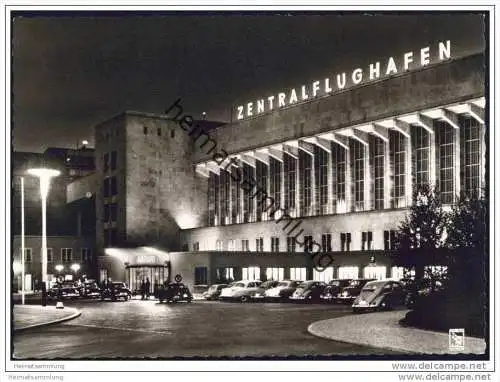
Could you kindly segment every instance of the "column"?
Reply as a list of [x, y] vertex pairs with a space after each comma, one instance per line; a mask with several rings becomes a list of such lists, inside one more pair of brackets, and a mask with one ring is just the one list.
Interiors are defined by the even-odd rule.
[[[352, 194], [353, 190], [352, 186], [352, 182], [351, 159], [351, 154], [349, 149], [346, 149], [345, 154], [345, 203], [346, 205], [345, 212], [350, 212], [352, 207]], [[349, 148], [349, 138], [347, 142]]]
[[364, 147], [363, 151], [364, 153], [364, 203], [363, 210], [372, 210], [372, 194], [371, 190], [372, 186], [372, 178], [370, 170], [370, 163], [369, 146], [368, 142]]
[[413, 182], [412, 183], [413, 178], [412, 169], [412, 154], [411, 133], [405, 138], [405, 174], [406, 172], [405, 179], [405, 206], [409, 206], [412, 204], [413, 192], [412, 186]]
[[[384, 141], [384, 166], [385, 170], [384, 177], [384, 209], [391, 209], [391, 199], [392, 179], [394, 170], [390, 158], [390, 146], [389, 141]], [[389, 138], [390, 136], [392, 134], [389, 134]]]
[[460, 196], [461, 192], [460, 169], [461, 163], [460, 132], [460, 128], [455, 128], [454, 131], [454, 196]]

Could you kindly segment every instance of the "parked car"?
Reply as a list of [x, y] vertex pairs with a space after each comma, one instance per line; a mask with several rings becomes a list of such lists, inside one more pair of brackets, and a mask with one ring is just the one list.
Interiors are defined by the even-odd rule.
[[364, 310], [389, 310], [396, 306], [400, 306], [404, 304], [405, 293], [402, 284], [396, 281], [390, 280], [383, 281], [374, 281], [366, 283], [361, 290], [360, 294], [356, 297], [352, 306], [354, 313]]
[[132, 294], [126, 283], [117, 281], [111, 283], [106, 287], [101, 288], [101, 300], [109, 299], [113, 301], [120, 299], [122, 299], [126, 301], [131, 299]]
[[297, 280], [284, 280], [279, 282], [276, 286], [265, 291], [265, 300], [288, 300], [302, 282]]
[[47, 293], [49, 299], [57, 300], [58, 298], [63, 299], [75, 299], [80, 297], [80, 293], [77, 287], [73, 281], [64, 281], [61, 283], [56, 283], [51, 287]]
[[81, 284], [79, 292], [80, 292], [80, 297], [85, 298], [99, 298], [101, 295], [101, 289], [98, 285], [96, 281], [92, 279], [88, 280], [87, 280]]
[[325, 302], [332, 302], [341, 291], [343, 288], [348, 286], [351, 280], [349, 279], [334, 279], [336, 280], [331, 280], [327, 285], [323, 293], [323, 297], [322, 297]]
[[334, 300], [335, 302], [339, 303], [352, 304], [357, 296], [360, 294], [361, 290], [367, 283], [372, 281], [376, 281], [376, 279], [355, 279], [350, 281], [348, 286], [344, 287], [337, 295]]
[[253, 296], [258, 293], [263, 294], [265, 290], [259, 286], [263, 283], [258, 280], [242, 280], [237, 282], [236, 282], [231, 286], [227, 288], [223, 289], [219, 297], [219, 300], [238, 300], [242, 302], [246, 302], [251, 300]]
[[312, 302], [321, 302], [321, 297], [326, 286], [325, 282], [315, 281], [310, 280], [301, 283], [290, 297], [290, 299], [295, 301]]
[[261, 293], [260, 291], [251, 296], [253, 300], [262, 301], [265, 299], [265, 295], [266, 291], [275, 287], [278, 285], [279, 281], [275, 280], [269, 280], [264, 282], [263, 281], [260, 285], [261, 290], [262, 289]]
[[159, 288], [158, 292], [158, 296], [160, 303], [167, 302], [167, 303], [185, 301], [189, 303], [193, 300], [193, 297], [187, 286], [182, 283], [178, 282], [169, 282], [171, 283], [166, 283], [161, 287]]
[[230, 285], [226, 284], [214, 284], [209, 287], [207, 291], [203, 293], [203, 297], [207, 300], [217, 300], [219, 297], [221, 293], [222, 289], [226, 288]]

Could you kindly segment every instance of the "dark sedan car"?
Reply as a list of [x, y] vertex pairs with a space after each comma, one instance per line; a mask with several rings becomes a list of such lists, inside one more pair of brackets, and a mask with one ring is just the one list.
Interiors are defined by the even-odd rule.
[[207, 300], [217, 300], [219, 297], [221, 293], [222, 289], [229, 287], [229, 284], [213, 284], [215, 285], [211, 285], [205, 293], [203, 293], [203, 297]]
[[337, 280], [332, 280], [330, 281], [325, 289], [322, 297], [325, 302], [333, 302], [336, 297], [342, 290], [343, 288], [348, 286], [351, 281], [350, 279], [335, 279]]
[[113, 282], [102, 288], [101, 293], [101, 300], [109, 299], [113, 301], [120, 299], [122, 299], [126, 301], [131, 299], [132, 294], [130, 290], [124, 282]]
[[335, 302], [340, 303], [352, 304], [356, 297], [360, 294], [361, 290], [368, 282], [372, 281], [376, 281], [376, 279], [355, 279], [350, 281], [349, 285], [343, 288], [337, 295], [334, 300]]
[[101, 295], [101, 288], [100, 288], [95, 280], [86, 280], [85, 282], [81, 284], [80, 289], [80, 297], [85, 298], [99, 298]]
[[172, 302], [187, 301], [188, 303], [192, 301], [193, 297], [191, 293], [187, 287], [182, 283], [172, 282], [167, 284], [160, 288], [158, 292], [158, 297], [161, 304], [164, 300], [168, 303]]
[[295, 301], [310, 302], [321, 302], [321, 297], [326, 286], [324, 282], [310, 280], [304, 282], [300, 284], [290, 298], [290, 299]]
[[279, 282], [276, 286], [265, 291], [265, 300], [288, 300], [293, 294], [298, 287], [303, 281], [291, 280], [285, 280]]
[[64, 281], [61, 283], [57, 283], [52, 287], [51, 287], [47, 293], [49, 299], [55, 300], [56, 299], [75, 299], [80, 297], [80, 293], [77, 287], [73, 281]]
[[360, 293], [356, 298], [352, 306], [354, 313], [364, 310], [388, 310], [394, 307], [403, 305], [404, 301], [405, 293], [401, 283], [391, 280], [387, 280], [383, 281], [376, 281], [368, 282], [362, 289]]

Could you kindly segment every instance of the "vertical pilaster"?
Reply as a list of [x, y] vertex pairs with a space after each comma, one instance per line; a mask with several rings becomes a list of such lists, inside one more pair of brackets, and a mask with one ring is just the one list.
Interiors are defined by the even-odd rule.
[[334, 144], [330, 143], [331, 150], [329, 154], [328, 169], [328, 213], [336, 213], [336, 171], [336, 148], [334, 148]]
[[372, 179], [370, 161], [370, 152], [369, 147], [370, 149], [369, 143], [363, 146], [364, 164], [364, 197], [363, 210], [372, 210]]
[[[390, 154], [390, 146], [389, 141], [384, 142], [384, 166], [385, 170], [384, 175], [384, 208], [387, 209], [391, 208], [391, 194], [393, 174], [393, 166], [391, 165]], [[389, 134], [389, 140], [390, 138], [392, 134]]]
[[480, 124], [479, 130], [480, 146], [481, 151], [480, 154], [480, 181], [481, 193], [484, 188], [485, 190], [486, 180], [486, 139], [486, 125], [484, 124]]
[[[265, 193], [266, 191], [266, 195], [271, 196], [271, 186], [270, 188], [271, 180], [271, 173], [270, 171], [271, 167], [271, 163], [274, 159], [270, 157], [269, 162], [265, 164], [266, 171], [267, 175], [266, 188]], [[265, 221], [269, 220], [269, 216], [268, 212], [263, 212], [262, 215], [262, 220]], [[274, 211], [276, 206], [272, 206], [270, 210], [270, 211]], [[263, 210], [267, 209], [267, 205], [263, 204]], [[277, 200], [273, 202], [277, 203]]]
[[437, 183], [438, 179], [438, 167], [436, 164], [439, 159], [437, 155], [438, 151], [436, 145], [437, 136], [436, 131], [435, 124], [432, 127], [433, 134], [429, 132], [429, 160], [428, 164], [429, 168], [429, 185], [433, 188], [439, 185]]
[[309, 216], [313, 216], [317, 215], [318, 203], [317, 193], [316, 176], [320, 174], [316, 174], [316, 162], [319, 158], [313, 153], [312, 152], [311, 159], [311, 212], [313, 213], [309, 214]]
[[461, 158], [460, 135], [460, 129], [455, 127], [453, 136], [454, 138], [454, 177], [454, 201], [456, 201], [455, 198], [460, 196], [461, 190], [461, 180], [460, 176], [461, 164]]
[[[231, 166], [229, 166], [228, 171], [226, 171], [226, 176], [230, 177], [229, 178], [228, 195], [226, 195], [229, 201], [228, 215], [229, 219], [228, 218], [229, 224], [237, 223], [232, 220], [233, 218], [232, 212], [233, 206], [232, 207], [233, 199], [232, 201], [233, 185], [233, 181], [230, 173], [231, 169]], [[220, 171], [225, 171], [225, 170], [220, 169], [222, 170]]]
[[283, 157], [283, 162], [281, 162], [281, 169], [280, 174], [281, 172], [280, 183], [280, 200], [279, 202], [281, 207], [283, 208], [285, 205], [285, 157], [286, 154], [284, 154]]
[[[352, 180], [351, 161], [351, 149], [345, 151], [345, 194], [346, 212], [350, 212], [352, 208], [352, 204], [353, 184]], [[350, 139], [347, 139], [348, 146], [350, 149]]]
[[295, 217], [298, 217], [302, 216], [301, 211], [301, 197], [300, 199], [301, 190], [302, 186], [300, 180], [300, 156], [297, 156], [297, 160], [295, 161], [296, 169], [295, 173], [296, 177], [296, 183], [295, 204]]
[[411, 206], [413, 192], [412, 185], [413, 176], [412, 171], [412, 149], [411, 134], [407, 134], [409, 135], [405, 138], [405, 179], [405, 206]]

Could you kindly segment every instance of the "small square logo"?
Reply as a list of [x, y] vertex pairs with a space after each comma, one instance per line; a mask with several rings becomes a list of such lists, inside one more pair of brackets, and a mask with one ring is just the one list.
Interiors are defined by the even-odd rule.
[[465, 336], [464, 329], [449, 329], [449, 350], [464, 350], [465, 346]]

